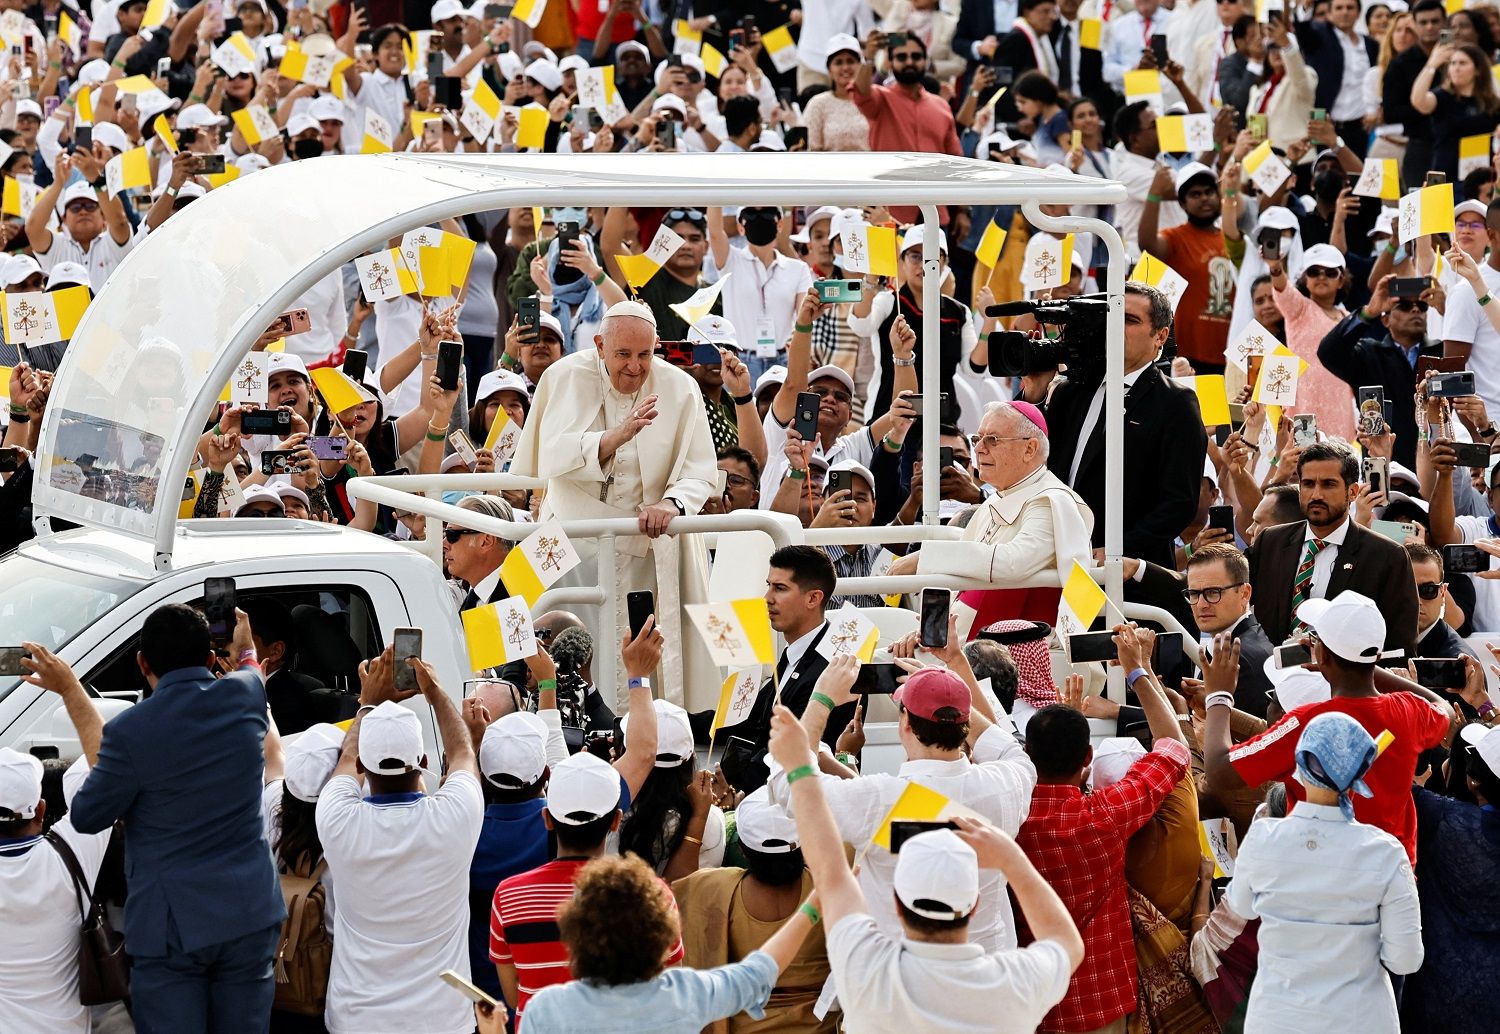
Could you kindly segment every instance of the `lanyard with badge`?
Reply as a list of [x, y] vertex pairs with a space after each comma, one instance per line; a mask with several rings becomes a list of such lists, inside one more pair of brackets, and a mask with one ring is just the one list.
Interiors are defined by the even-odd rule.
[[774, 259], [765, 279], [761, 280], [761, 270], [764, 265], [755, 257], [754, 263], [756, 286], [759, 294], [760, 308], [756, 321], [754, 355], [764, 358], [775, 358], [780, 350], [780, 344], [777, 338], [774, 319], [770, 316], [767, 299], [767, 288], [774, 279], [779, 260]]

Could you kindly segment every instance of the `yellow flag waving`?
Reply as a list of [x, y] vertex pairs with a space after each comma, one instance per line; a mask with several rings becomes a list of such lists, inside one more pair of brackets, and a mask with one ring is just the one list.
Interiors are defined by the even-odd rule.
[[909, 782], [893, 806], [884, 818], [872, 839], [872, 843], [889, 850], [891, 846], [891, 823], [901, 821], [918, 821], [929, 822], [950, 820], [956, 817], [979, 817], [976, 812], [952, 801], [936, 791], [915, 782]]

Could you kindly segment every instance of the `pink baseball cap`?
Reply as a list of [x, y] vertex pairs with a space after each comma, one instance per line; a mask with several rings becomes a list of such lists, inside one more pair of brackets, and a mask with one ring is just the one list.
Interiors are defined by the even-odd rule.
[[968, 721], [972, 696], [965, 682], [946, 668], [929, 667], [913, 673], [897, 690], [892, 699], [911, 713], [926, 720], [941, 721], [934, 716], [942, 708], [953, 708], [959, 712], [958, 722]]

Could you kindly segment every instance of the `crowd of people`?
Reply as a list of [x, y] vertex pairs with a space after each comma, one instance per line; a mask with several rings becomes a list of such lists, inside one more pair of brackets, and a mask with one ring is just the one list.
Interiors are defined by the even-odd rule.
[[[1500, 201], [1495, 196], [1500, 9], [1488, 2], [923, 0], [279, 3], [43, 2], [0, 11], [0, 156], [7, 405], [0, 412], [0, 552], [32, 539], [33, 456], [68, 339], [11, 319], [21, 302], [76, 317], [131, 250], [200, 197], [287, 163], [370, 153], [918, 151], [1124, 183], [1125, 202], [1042, 208], [1111, 223], [1125, 242], [1125, 601], [1164, 610], [1189, 637], [1108, 611], [1079, 617], [1068, 576], [1103, 559], [1106, 472], [1101, 240], [1042, 230], [1014, 206], [941, 206], [937, 273], [924, 267], [918, 211], [901, 207], [530, 207], [476, 213], [389, 241], [384, 275], [363, 255], [311, 288], [258, 339], [264, 399], [227, 398], [204, 418], [182, 517], [314, 520], [406, 542], [426, 536], [427, 518], [351, 495], [359, 476], [511, 472], [546, 488], [443, 492], [442, 501], [511, 525], [612, 517], [638, 521], [614, 553], [614, 643], [596, 606], [534, 614], [537, 653], [456, 685], [389, 645], [348, 684], [323, 685], [297, 652], [299, 614], [249, 593], [224, 637], [192, 605], [168, 604], [146, 617], [134, 657], [145, 699], [105, 723], [54, 644], [24, 643], [27, 680], [58, 697], [83, 751], [67, 763], [0, 749], [0, 1026], [8, 1031], [894, 1031], [1491, 1031], [1478, 974], [1500, 955], [1497, 684], [1500, 671], [1500, 478], [1489, 458], [1500, 436]], [[688, 616], [720, 566], [760, 584], [780, 649], [737, 722], [721, 721], [726, 673]], [[834, 616], [917, 606], [839, 582], [880, 575], [978, 578], [933, 628], [881, 636], [873, 663], [835, 645]], [[520, 593], [501, 570], [520, 540], [452, 522], [441, 528], [452, 612], [426, 616], [434, 630]], [[892, 542], [785, 546], [753, 569], [733, 546], [671, 530], [676, 517], [761, 510], [785, 515], [830, 544], [841, 530], [893, 527]], [[93, 500], [150, 509], [149, 454], [57, 456]], [[93, 901], [123, 930], [130, 994], [103, 993], [78, 938]], [[903, 543], [923, 520], [922, 470], [937, 463], [945, 539]], [[877, 771], [864, 727], [890, 721], [903, 760]], [[582, 539], [563, 585], [599, 585], [601, 556]], [[938, 456], [921, 449], [925, 393], [941, 394]], [[939, 278], [938, 341], [926, 341], [925, 278]], [[1107, 662], [1082, 660], [1079, 623], [1102, 635]], [[618, 652], [619, 685], [595, 684], [600, 651]], [[634, 623], [626, 594], [652, 591], [655, 616]], [[453, 283], [427, 290], [434, 249]], [[924, 349], [938, 349], [938, 383], [924, 381]]]

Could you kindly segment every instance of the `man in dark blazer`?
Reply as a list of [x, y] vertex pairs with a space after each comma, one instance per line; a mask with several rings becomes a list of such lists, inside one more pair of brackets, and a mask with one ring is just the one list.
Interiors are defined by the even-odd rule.
[[[1003, 0], [998, 4], [993, 0], [962, 0], [952, 42], [953, 52], [970, 60], [970, 73], [976, 63], [991, 63], [1000, 37], [1009, 31], [1017, 14], [1016, 0]], [[997, 21], [997, 9], [1002, 20]]]
[[[460, 612], [513, 596], [503, 583], [499, 571], [512, 545], [501, 537], [453, 525], [445, 530], [443, 550], [445, 570], [449, 576], [460, 579], [471, 586], [459, 606]], [[507, 502], [494, 496], [469, 496], [459, 502], [458, 507], [506, 521], [513, 520], [513, 511]]]
[[[1038, 71], [1056, 83], [1058, 76], [1058, 65], [1052, 42], [1052, 33], [1056, 20], [1056, 6], [1053, 0], [1019, 0], [1018, 7], [1019, 16], [1008, 31], [1004, 31], [998, 42], [993, 59], [994, 66], [1011, 68], [1014, 82], [1030, 71]], [[1019, 117], [1012, 88], [1007, 90], [996, 104], [996, 122], [1016, 121]]]
[[[1374, 599], [1386, 621], [1385, 650], [1404, 649], [1408, 657], [1415, 655], [1418, 613], [1417, 597], [1409, 560], [1400, 545], [1355, 523], [1348, 510], [1359, 490], [1360, 463], [1348, 447], [1338, 442], [1320, 442], [1302, 450], [1298, 463], [1299, 491], [1304, 520], [1263, 530], [1248, 553], [1256, 616], [1272, 643], [1283, 643], [1297, 628], [1293, 604], [1312, 598], [1330, 599], [1348, 589]], [[1298, 571], [1310, 557], [1312, 568], [1305, 586], [1299, 586]]]
[[1050, 34], [1059, 65], [1058, 85], [1062, 92], [1075, 97], [1092, 99], [1105, 125], [1110, 125], [1121, 100], [1120, 96], [1106, 84], [1103, 74], [1103, 51], [1098, 48], [1087, 48], [1080, 45], [1082, 22], [1079, 16], [1080, 0], [1059, 0], [1058, 14]]
[[[809, 702], [817, 682], [829, 663], [818, 648], [829, 632], [825, 611], [836, 585], [835, 571], [827, 556], [815, 547], [799, 545], [780, 548], [770, 556], [766, 595], [772, 628], [783, 635], [787, 644], [777, 662], [774, 677], [763, 684], [749, 717], [737, 725], [720, 730], [717, 739], [726, 745], [730, 736], [750, 740], [749, 758], [741, 758], [739, 766], [726, 766], [726, 773], [737, 790], [748, 792], [765, 783], [768, 773], [765, 765], [771, 715], [779, 691], [779, 702], [800, 717]], [[824, 740], [832, 748], [855, 712], [854, 703], [835, 707], [825, 727]]]
[[137, 1028], [144, 1031], [204, 1031], [220, 1029], [228, 1016], [243, 1030], [266, 1029], [274, 993], [272, 963], [286, 911], [261, 818], [267, 704], [248, 619], [240, 612], [228, 651], [236, 670], [217, 680], [208, 666], [215, 661], [208, 624], [198, 610], [172, 603], [149, 614], [143, 625], [136, 662], [153, 693], [105, 725], [98, 761], [72, 801], [69, 817], [79, 832], [98, 833], [123, 818], [127, 862], [126, 949], [132, 958], [132, 1010]]
[[[1170, 332], [1172, 313], [1168, 300], [1153, 287], [1128, 281], [1125, 298], [1125, 401], [1124, 554], [1174, 569], [1175, 539], [1197, 514], [1206, 452], [1206, 437], [1194, 391], [1169, 380], [1154, 364]], [[1093, 546], [1102, 548], [1105, 506], [1104, 388], [1101, 372], [1071, 379], [1055, 389], [1045, 409], [1051, 434], [1049, 469], [1081, 494], [1094, 513]], [[1039, 402], [1046, 389], [1043, 385], [1029, 401]]]
[[[1379, 43], [1370, 37], [1354, 31], [1361, 12], [1360, 0], [1332, 0], [1327, 21], [1297, 21], [1294, 32], [1307, 64], [1317, 75], [1314, 105], [1328, 111], [1330, 120], [1342, 95], [1362, 96], [1364, 72], [1358, 69], [1347, 69], [1341, 35], [1354, 46], [1363, 46], [1370, 68], [1378, 65]], [[1335, 130], [1357, 157], [1363, 158], [1367, 147], [1367, 132], [1360, 117], [1334, 122]]]

